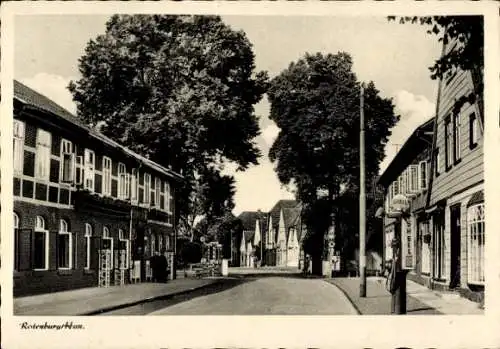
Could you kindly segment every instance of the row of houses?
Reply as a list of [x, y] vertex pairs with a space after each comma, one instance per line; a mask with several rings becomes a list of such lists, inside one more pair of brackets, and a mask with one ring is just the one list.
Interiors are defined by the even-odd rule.
[[[396, 232], [401, 232], [403, 240], [404, 263], [410, 271], [410, 278], [433, 289], [452, 290], [472, 300], [481, 301], [484, 294], [485, 276], [485, 232], [483, 142], [483, 111], [478, 99], [467, 101], [458, 111], [454, 103], [462, 96], [475, 93], [477, 82], [471, 72], [458, 70], [453, 76], [439, 81], [436, 115], [418, 127], [407, 140], [379, 179], [379, 183], [385, 187], [385, 210], [390, 212], [392, 199], [395, 195], [404, 194], [410, 201], [410, 216], [402, 221], [384, 218], [385, 240], [384, 260], [392, 260], [391, 240]], [[444, 53], [455, 48], [452, 42], [444, 48]]]
[[244, 267], [254, 267], [258, 260], [261, 265], [285, 267], [293, 267], [300, 268], [303, 260], [302, 241], [306, 233], [306, 228], [301, 219], [301, 206], [296, 200], [279, 200], [269, 212], [253, 211], [246, 211], [241, 213], [238, 217], [242, 223], [243, 229], [240, 235], [233, 237], [232, 256], [232, 264]]
[[14, 297], [87, 287], [118, 285], [145, 280], [147, 275], [147, 259], [157, 252], [175, 255], [175, 190], [182, 176], [171, 169], [161, 166], [115, 142], [83, 124], [79, 119], [49, 99], [14, 80], [13, 162], [14, 228]]

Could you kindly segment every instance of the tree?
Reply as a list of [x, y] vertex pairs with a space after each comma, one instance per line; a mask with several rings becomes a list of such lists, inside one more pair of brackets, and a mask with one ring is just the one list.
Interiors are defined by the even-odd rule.
[[[454, 106], [455, 110], [460, 110], [463, 105], [467, 102], [473, 103], [477, 100], [482, 118], [484, 121], [483, 100], [483, 96], [484, 86], [483, 82], [484, 72], [484, 21], [483, 16], [466, 15], [468, 16], [447, 16], [399, 17], [399, 23], [403, 24], [408, 23], [418, 23], [428, 27], [427, 33], [438, 36], [438, 41], [446, 45], [452, 42], [456, 42], [457, 46], [452, 50], [446, 52], [434, 62], [430, 69], [432, 79], [443, 79], [451, 77], [459, 70], [468, 71], [472, 74], [474, 85], [474, 91], [457, 99]], [[394, 15], [387, 18], [391, 21], [398, 20]]]
[[202, 255], [202, 248], [201, 244], [194, 242], [187, 242], [183, 244], [181, 252], [181, 258], [184, 264], [189, 264], [198, 263], [201, 261]]
[[[271, 105], [270, 117], [280, 129], [280, 133], [270, 149], [269, 158], [276, 163], [276, 171], [281, 182], [286, 185], [293, 183], [296, 187], [297, 199], [304, 204], [304, 221], [313, 234], [308, 237], [312, 243], [306, 243], [313, 255], [313, 268], [319, 265], [322, 252], [323, 235], [336, 217], [336, 201], [345, 191], [357, 192], [359, 180], [359, 107], [360, 84], [352, 70], [352, 59], [349, 54], [341, 52], [337, 54], [307, 54], [296, 62], [292, 62], [289, 66], [270, 82], [268, 94]], [[366, 150], [366, 170], [367, 178], [373, 178], [378, 174], [379, 164], [384, 156], [384, 148], [391, 133], [390, 130], [400, 118], [394, 114], [393, 101], [381, 97], [373, 82], [369, 82], [365, 88]], [[348, 222], [351, 234], [358, 230], [355, 219]], [[318, 196], [319, 191], [326, 194]]]
[[[88, 43], [84, 54], [79, 61], [79, 67], [82, 78], [75, 82], [71, 82], [69, 88], [77, 105], [78, 115], [83, 121], [94, 127], [99, 127], [101, 132], [162, 165], [182, 172], [185, 178], [183, 185], [177, 189], [177, 205], [182, 226], [190, 232], [194, 221], [189, 215], [212, 206], [205, 197], [201, 199], [207, 181], [217, 177], [226, 161], [233, 161], [241, 171], [253, 164], [257, 164], [260, 153], [253, 139], [260, 133], [253, 107], [261, 98], [266, 89], [267, 73], [255, 71], [254, 56], [251, 45], [243, 32], [233, 30], [214, 16], [138, 15], [115, 15], [106, 23], [106, 32]], [[227, 177], [219, 176], [225, 187], [232, 180]]]

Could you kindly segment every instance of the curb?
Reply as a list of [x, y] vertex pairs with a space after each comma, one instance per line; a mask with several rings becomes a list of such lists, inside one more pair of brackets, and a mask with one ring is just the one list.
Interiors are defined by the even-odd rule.
[[83, 313], [77, 314], [75, 316], [89, 316], [96, 315], [113, 311], [135, 306], [141, 304], [147, 303], [160, 300], [165, 300], [173, 298], [182, 295], [190, 293], [203, 288], [215, 285], [222, 283], [222, 280], [216, 280], [216, 281], [199, 286], [194, 287], [164, 295], [150, 297], [136, 301], [126, 303], [107, 307]]
[[335, 287], [342, 292], [349, 302], [350, 302], [354, 309], [357, 313], [357, 315], [363, 315], [359, 308], [358, 307], [346, 291], [335, 283], [324, 280], [327, 283]]

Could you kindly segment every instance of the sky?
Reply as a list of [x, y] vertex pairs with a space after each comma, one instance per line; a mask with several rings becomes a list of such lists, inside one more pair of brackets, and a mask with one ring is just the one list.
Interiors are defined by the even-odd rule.
[[[386, 156], [381, 165], [381, 172], [385, 169], [401, 146], [416, 127], [434, 115], [437, 89], [436, 81], [431, 80], [428, 68], [440, 54], [441, 48], [435, 36], [428, 35], [424, 27], [409, 24], [403, 25], [389, 21], [384, 17], [337, 17], [303, 16], [299, 17], [285, 16], [223, 16], [223, 20], [235, 30], [243, 30], [252, 44], [256, 59], [256, 70], [266, 70], [272, 78], [306, 53], [327, 53], [348, 52], [354, 59], [353, 69], [360, 81], [373, 81], [383, 97], [391, 98], [401, 119], [393, 129], [386, 150]], [[68, 82], [79, 78], [78, 60], [82, 55], [88, 41], [105, 32], [105, 24], [110, 16], [86, 15], [26, 15], [16, 17], [15, 28], [15, 78], [50, 98], [71, 112], [76, 113], [76, 107], [67, 88]], [[234, 174], [236, 179], [235, 214], [245, 211], [270, 210], [278, 200], [293, 198], [293, 194], [281, 185], [267, 154], [280, 129], [268, 118], [269, 104], [265, 96], [255, 107], [262, 133], [255, 140], [263, 155], [259, 164], [243, 172], [235, 172], [233, 166], [228, 166], [226, 172]]]

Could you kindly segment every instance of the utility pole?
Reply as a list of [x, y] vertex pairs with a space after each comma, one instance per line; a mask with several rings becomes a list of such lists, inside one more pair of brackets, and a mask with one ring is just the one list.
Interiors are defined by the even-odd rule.
[[366, 240], [366, 198], [365, 187], [366, 183], [365, 178], [365, 137], [364, 104], [364, 85], [361, 83], [360, 102], [360, 184], [359, 207], [359, 238], [360, 236], [359, 245], [359, 259], [360, 281], [360, 297], [366, 297], [366, 254], [365, 250]]

